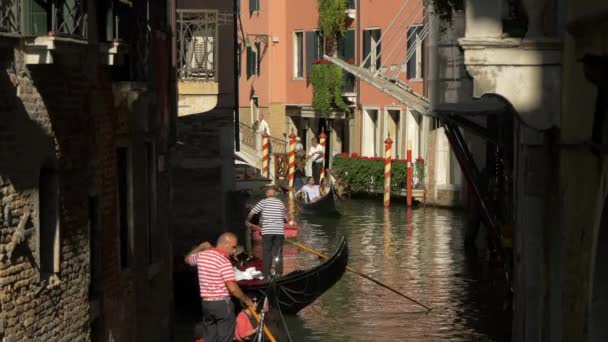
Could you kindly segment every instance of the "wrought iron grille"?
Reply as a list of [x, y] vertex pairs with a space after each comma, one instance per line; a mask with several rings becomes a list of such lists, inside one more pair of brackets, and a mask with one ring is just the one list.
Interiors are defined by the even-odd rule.
[[2, 0], [0, 3], [0, 32], [9, 33], [16, 33], [16, 34], [21, 32], [21, 0]]
[[54, 35], [70, 36], [82, 39], [87, 39], [87, 15], [86, 0], [54, 0], [51, 4], [51, 30]]
[[177, 10], [178, 38], [178, 77], [183, 80], [204, 81], [217, 81], [217, 57], [218, 21], [218, 11], [214, 10]]
[[257, 150], [256, 137], [256, 133], [254, 129], [242, 123], [239, 123], [240, 133], [241, 143], [255, 150]]

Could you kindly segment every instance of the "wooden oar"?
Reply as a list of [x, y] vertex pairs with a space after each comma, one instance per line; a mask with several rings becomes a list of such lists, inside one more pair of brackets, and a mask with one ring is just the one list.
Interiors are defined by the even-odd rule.
[[[427, 313], [431, 311], [431, 308], [419, 302], [388, 286], [373, 278], [355, 270], [347, 266], [346, 269], [351, 272], [364, 278], [394, 293], [415, 303], [420, 306], [424, 307], [427, 311]], [[284, 240], [304, 250], [321, 258], [325, 259], [329, 259], [329, 257], [309, 247], [293, 241]]]
[[[276, 339], [272, 334], [270, 330], [266, 325], [265, 323], [263, 326], [263, 330], [270, 342], [276, 342]], [[258, 324], [260, 324], [261, 320], [259, 316], [253, 307], [247, 307], [248, 312], [254, 317]]]

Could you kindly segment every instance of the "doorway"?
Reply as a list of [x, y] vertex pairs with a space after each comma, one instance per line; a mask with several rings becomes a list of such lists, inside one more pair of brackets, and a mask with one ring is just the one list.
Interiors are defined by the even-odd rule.
[[362, 128], [362, 137], [361, 141], [362, 145], [361, 151], [363, 156], [370, 157], [375, 157], [377, 153], [378, 137], [377, 131], [378, 129], [378, 109], [364, 109], [363, 113]]
[[408, 109], [407, 112], [407, 144], [411, 144], [411, 146], [406, 146], [406, 149], [411, 147], [412, 155], [412, 159], [415, 160], [420, 157], [420, 130], [422, 119], [422, 115], [415, 111]]
[[401, 109], [388, 109], [387, 112], [386, 133], [384, 138], [390, 136], [392, 142], [391, 155], [393, 159], [397, 159], [401, 158], [402, 153], [401, 122]]

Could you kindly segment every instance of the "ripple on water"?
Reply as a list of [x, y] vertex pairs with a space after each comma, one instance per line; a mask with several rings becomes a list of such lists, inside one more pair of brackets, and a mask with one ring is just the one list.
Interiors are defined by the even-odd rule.
[[[462, 247], [464, 217], [462, 213], [439, 208], [424, 208], [411, 211], [411, 222], [407, 221], [406, 209], [397, 205], [387, 213], [378, 201], [351, 201], [344, 204], [342, 217], [338, 219], [300, 217], [301, 229], [299, 241], [328, 254], [333, 252], [341, 236], [346, 236], [349, 243], [349, 266], [361, 271], [414, 298], [433, 307], [433, 311], [427, 314], [418, 306], [364, 279], [349, 273], [345, 274], [341, 281], [310, 306], [301, 311], [298, 316], [286, 318], [294, 341], [506, 341], [506, 337], [491, 324], [486, 324], [494, 319], [491, 312], [480, 305], [483, 301], [476, 289], [478, 282], [467, 267]], [[318, 258], [296, 249], [291, 260], [297, 268], [306, 268], [318, 263]]]

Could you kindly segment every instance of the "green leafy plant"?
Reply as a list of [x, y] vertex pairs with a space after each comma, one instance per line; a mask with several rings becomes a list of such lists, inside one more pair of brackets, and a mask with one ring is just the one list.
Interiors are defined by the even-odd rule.
[[334, 109], [345, 112], [350, 110], [342, 98], [342, 94], [344, 85], [343, 72], [339, 67], [326, 60], [317, 60], [312, 64], [311, 81], [313, 88], [313, 98], [312, 105], [315, 110], [325, 116]]
[[347, 17], [346, 11], [347, 9], [347, 0], [318, 0], [319, 26], [326, 43], [335, 48], [336, 39], [338, 34], [342, 34], [346, 28], [345, 22]]
[[[333, 162], [332, 171], [343, 181], [350, 186], [353, 192], [367, 192], [373, 190], [383, 189], [384, 185], [385, 165], [384, 158], [376, 157], [360, 157], [355, 154], [348, 156], [348, 154], [341, 154], [334, 157]], [[407, 166], [406, 161], [402, 159], [398, 160], [394, 159], [391, 164], [391, 191], [397, 191], [406, 188], [407, 176]]]

